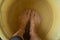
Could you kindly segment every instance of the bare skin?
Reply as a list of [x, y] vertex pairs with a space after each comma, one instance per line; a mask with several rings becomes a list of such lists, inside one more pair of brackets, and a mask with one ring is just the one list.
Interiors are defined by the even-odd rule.
[[40, 23], [40, 18], [39, 14], [35, 11], [32, 11], [31, 16], [31, 25], [30, 30], [31, 40], [40, 40], [37, 34], [38, 28], [40, 26], [38, 26]]
[[[12, 36], [18, 35], [23, 38], [23, 34], [24, 34], [26, 25], [30, 17], [31, 28], [30, 26], [30, 33], [31, 39], [29, 40], [40, 40], [37, 34], [38, 25], [40, 24], [40, 17], [38, 13], [34, 10], [25, 10], [24, 13], [25, 14], [20, 17], [19, 18], [19, 28], [20, 26], [19, 30]], [[24, 40], [25, 39], [23, 39], [23, 40]]]
[[[23, 38], [23, 34], [24, 34], [26, 25], [30, 17], [30, 14], [31, 10], [26, 10], [22, 13], [25, 13], [18, 18], [19, 19], [18, 23], [19, 25], [19, 29], [13, 36], [17, 35]], [[23, 40], [24, 40], [25, 39], [23, 39]]]

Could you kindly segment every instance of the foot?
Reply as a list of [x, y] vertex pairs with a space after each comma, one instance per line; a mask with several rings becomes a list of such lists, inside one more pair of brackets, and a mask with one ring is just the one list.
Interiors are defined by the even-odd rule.
[[40, 24], [40, 18], [39, 14], [35, 11], [33, 10], [31, 14], [31, 26], [30, 30], [31, 40], [40, 40], [37, 34], [38, 28]]
[[24, 14], [20, 16], [19, 19], [18, 23], [19, 25], [19, 29], [14, 35], [14, 36], [17, 35], [21, 37], [23, 37], [23, 33], [24, 35], [26, 25], [30, 17], [31, 10], [26, 10], [22, 13]]

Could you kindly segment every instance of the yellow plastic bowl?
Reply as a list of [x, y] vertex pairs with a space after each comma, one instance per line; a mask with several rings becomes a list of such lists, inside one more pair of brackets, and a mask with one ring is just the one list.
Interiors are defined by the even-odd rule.
[[39, 34], [38, 32], [39, 37], [43, 40], [59, 40], [60, 34], [59, 30], [60, 32], [60, 0], [3, 0], [5, 1], [1, 0], [0, 1], [0, 36], [3, 40], [7, 40], [18, 30], [18, 26], [17, 22], [18, 20], [17, 19], [19, 14], [21, 14], [21, 12], [25, 9], [30, 9], [28, 8], [33, 9], [35, 9], [39, 12], [41, 17], [40, 16], [41, 20], [41, 23], [39, 29], [38, 27], [39, 31]]

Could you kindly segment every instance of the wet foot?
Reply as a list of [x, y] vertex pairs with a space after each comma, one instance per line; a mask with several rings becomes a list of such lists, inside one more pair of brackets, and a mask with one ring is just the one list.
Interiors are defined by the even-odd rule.
[[19, 26], [19, 30], [12, 36], [16, 36], [17, 35], [23, 38], [23, 34], [25, 33], [25, 28], [28, 21], [30, 17], [31, 10], [26, 10], [22, 13], [24, 14], [20, 16], [18, 22]]
[[31, 22], [31, 25], [30, 30], [31, 40], [40, 40], [37, 34], [38, 28], [40, 24], [40, 18], [39, 14], [35, 11], [33, 10], [31, 14], [31, 20], [30, 18]]

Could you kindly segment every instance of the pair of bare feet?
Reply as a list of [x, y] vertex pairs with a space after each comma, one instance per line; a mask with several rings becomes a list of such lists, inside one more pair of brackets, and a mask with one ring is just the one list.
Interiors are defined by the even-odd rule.
[[40, 17], [36, 10], [32, 10], [28, 9], [29, 10], [26, 10], [22, 13], [24, 14], [19, 17], [19, 22], [18, 20], [19, 24], [19, 28], [20, 27], [18, 31], [14, 34], [14, 36], [17, 35], [23, 38], [23, 40], [24, 40], [23, 35], [25, 32], [26, 25], [29, 19], [30, 19], [30, 33], [31, 39], [29, 40], [39, 40], [37, 33], [39, 24], [40, 24]]

